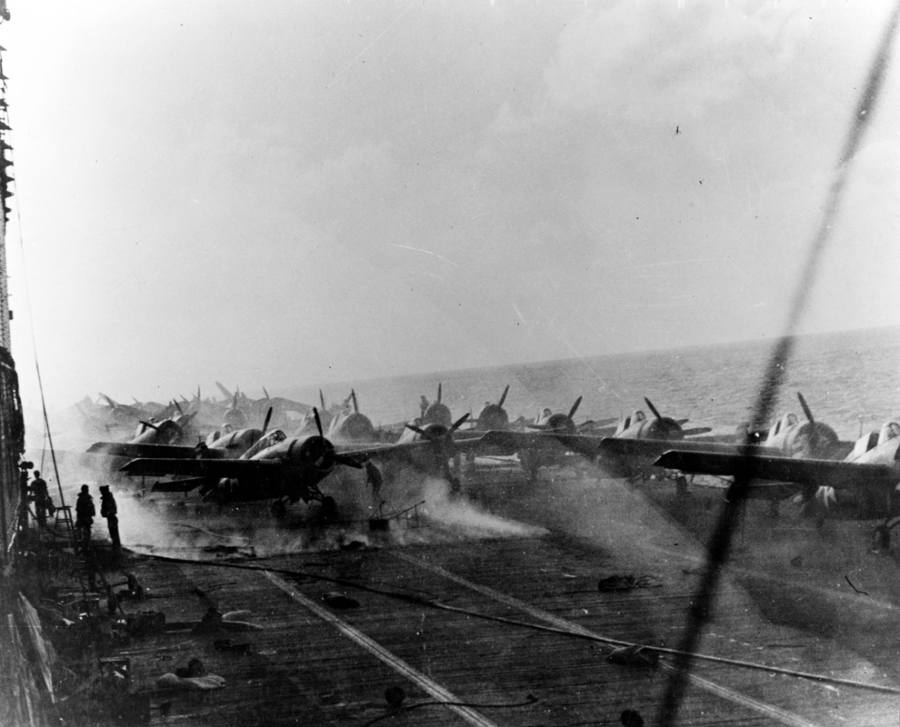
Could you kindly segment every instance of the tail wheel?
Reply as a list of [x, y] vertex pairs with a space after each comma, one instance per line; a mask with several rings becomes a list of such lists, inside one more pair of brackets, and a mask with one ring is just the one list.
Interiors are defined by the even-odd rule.
[[337, 515], [337, 504], [333, 497], [329, 496], [324, 496], [321, 502], [320, 513], [321, 518], [325, 520], [334, 520]]

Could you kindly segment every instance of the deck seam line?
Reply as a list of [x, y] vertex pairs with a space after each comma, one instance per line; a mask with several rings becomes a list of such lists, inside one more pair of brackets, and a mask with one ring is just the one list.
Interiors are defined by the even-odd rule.
[[[516, 598], [468, 580], [449, 571], [435, 564], [398, 551], [391, 551], [390, 555], [396, 558], [425, 569], [494, 600], [522, 611], [535, 618], [572, 633], [594, 638], [602, 638], [598, 634], [579, 625], [560, 618]], [[689, 678], [696, 685], [728, 701], [736, 703], [763, 714], [791, 727], [819, 727], [816, 723], [811, 722], [802, 717], [775, 706], [760, 701], [700, 676], [690, 673]], [[672, 665], [661, 662], [660, 667], [666, 670], [672, 670]]]
[[[276, 586], [319, 618], [335, 628], [343, 635], [356, 643], [394, 670], [414, 683], [440, 702], [459, 702], [463, 701], [448, 690], [398, 657], [374, 640], [301, 593], [288, 582], [273, 573], [264, 570], [263, 575]], [[497, 724], [470, 707], [447, 704], [446, 708], [456, 713], [467, 722], [478, 727], [498, 727]]]

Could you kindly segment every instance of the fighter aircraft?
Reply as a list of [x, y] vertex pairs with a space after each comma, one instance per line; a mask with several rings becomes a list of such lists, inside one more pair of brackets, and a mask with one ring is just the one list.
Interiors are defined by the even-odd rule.
[[[381, 483], [381, 474], [369, 461], [374, 458], [393, 461], [404, 461], [441, 476], [447, 476], [449, 460], [453, 451], [452, 432], [464, 421], [466, 416], [446, 430], [440, 431], [440, 424], [421, 430], [421, 439], [401, 444], [375, 444], [338, 451], [329, 439], [324, 436], [318, 413], [314, 408], [318, 434], [306, 437], [285, 438], [264, 449], [254, 448], [236, 460], [217, 457], [134, 459], [121, 468], [129, 475], [178, 475], [206, 479], [208, 484], [201, 487], [201, 494], [221, 502], [273, 499], [273, 513], [282, 514], [289, 503], [318, 501], [324, 516], [332, 518], [337, 509], [334, 499], [323, 494], [318, 484], [339, 465], [366, 469], [369, 482], [376, 489]], [[200, 485], [201, 480], [194, 480], [192, 489]]]
[[[657, 466], [689, 472], [727, 476], [741, 475], [774, 483], [790, 482], [800, 485], [801, 504], [809, 511], [817, 502], [826, 508], [835, 503], [855, 506], [862, 514], [882, 513], [889, 516], [893, 512], [900, 474], [900, 422], [888, 421], [876, 432], [872, 431], [859, 438], [845, 459], [828, 459], [820, 457], [802, 457], [797, 454], [760, 452], [759, 448], [748, 446], [738, 452], [690, 451], [675, 449], [665, 452], [656, 462]], [[764, 483], [753, 486], [759, 491], [778, 486]], [[839, 443], [823, 451], [834, 452]]]
[[[333, 499], [324, 495], [317, 485], [339, 465], [362, 468], [361, 460], [337, 453], [332, 443], [322, 435], [319, 421], [319, 434], [300, 439], [283, 437], [263, 448], [253, 447], [237, 459], [216, 457], [178, 458], [137, 458], [127, 463], [121, 470], [130, 475], [181, 475], [197, 478], [206, 478], [209, 484], [204, 486], [202, 494], [224, 502], [272, 499], [274, 512], [283, 511], [287, 502], [317, 501], [330, 516], [336, 507]], [[202, 479], [192, 481], [194, 487], [199, 486]]]
[[[432, 424], [436, 424], [447, 428], [451, 427], [453, 422], [451, 413], [449, 409], [442, 401], [442, 384], [439, 382], [437, 390], [437, 397], [435, 401], [423, 407], [420, 419], [420, 424], [427, 425]], [[423, 398], [423, 404], [427, 401]]]
[[[623, 419], [612, 436], [604, 437], [567, 433], [555, 433], [555, 437], [565, 447], [597, 461], [604, 470], [615, 476], [644, 476], [659, 471], [658, 457], [664, 452], [674, 448], [671, 443], [677, 441], [677, 450], [737, 454], [740, 450], [733, 437], [699, 439], [695, 438], [710, 431], [709, 427], [695, 427], [686, 429], [682, 426], [686, 420], [676, 420], [662, 415], [649, 399], [644, 400], [653, 416], [648, 418], [641, 410]], [[832, 428], [815, 420], [807, 402], [799, 392], [798, 397], [806, 417], [805, 422], [794, 414], [785, 414], [774, 422], [763, 438], [757, 438], [758, 444], [754, 444], [757, 454], [779, 456], [837, 458], [849, 450], [849, 443], [841, 442]]]
[[135, 456], [135, 452], [143, 452], [145, 447], [151, 446], [158, 447], [167, 447], [184, 445], [197, 436], [193, 424], [194, 412], [185, 413], [181, 411], [179, 406], [177, 415], [159, 421], [143, 420], [139, 423], [135, 436], [127, 442], [96, 442], [89, 447], [87, 452], [94, 454], [104, 454], [110, 456]]
[[[239, 457], [261, 440], [269, 429], [272, 412], [271, 408], [267, 413], [261, 429], [251, 427], [239, 429], [231, 429], [227, 424], [224, 430], [212, 431], [202, 443], [198, 435], [196, 444], [187, 444], [187, 437], [184, 433], [169, 441], [164, 437], [154, 438], [151, 433], [169, 429], [172, 425], [167, 420], [157, 425], [150, 422], [144, 424], [151, 429], [128, 442], [99, 442], [92, 445], [86, 452], [116, 457], [141, 458], [185, 458], [208, 457], [216, 458]], [[281, 438], [287, 436], [281, 431]]]
[[539, 467], [561, 462], [567, 451], [558, 436], [574, 435], [578, 431], [573, 418], [584, 398], [579, 395], [567, 413], [555, 413], [546, 408], [541, 411], [533, 423], [525, 424], [528, 429], [535, 430], [531, 433], [508, 432], [506, 437], [501, 433], [489, 433], [486, 442], [514, 447], [523, 468], [531, 480], [535, 480]]
[[479, 431], [504, 430], [509, 428], [509, 417], [507, 412], [504, 408], [504, 404], [510, 387], [507, 383], [497, 403], [486, 402], [482, 408], [477, 414], [474, 419], [474, 425], [472, 429]]
[[526, 426], [539, 431], [530, 434], [511, 432], [507, 434], [492, 432], [485, 438], [484, 444], [515, 443], [523, 467], [533, 478], [540, 466], [559, 462], [566, 453], [577, 453], [597, 463], [613, 476], [631, 476], [644, 472], [668, 446], [663, 443], [683, 439], [687, 436], [709, 432], [709, 427], [697, 427], [685, 430], [682, 425], [685, 421], [662, 416], [649, 399], [644, 399], [653, 416], [648, 418], [641, 410], [623, 418], [608, 436], [581, 433], [572, 418], [582, 400], [579, 396], [568, 414], [544, 414], [535, 423]]

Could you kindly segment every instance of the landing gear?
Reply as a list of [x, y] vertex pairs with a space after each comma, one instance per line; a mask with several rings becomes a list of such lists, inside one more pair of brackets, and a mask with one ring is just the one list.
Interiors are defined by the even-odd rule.
[[872, 552], [878, 553], [890, 551], [890, 541], [891, 537], [889, 528], [886, 523], [875, 527], [872, 537]]
[[321, 501], [320, 516], [323, 520], [330, 521], [335, 519], [337, 515], [337, 504], [333, 497], [329, 496], [324, 496]]
[[451, 497], [456, 497], [460, 495], [462, 490], [461, 483], [459, 478], [449, 473], [448, 479], [450, 486], [450, 493]]
[[678, 475], [675, 480], [676, 491], [676, 495], [680, 498], [686, 497], [689, 493], [688, 488], [688, 482], [684, 475]]
[[872, 552], [879, 553], [886, 553], [890, 551], [891, 541], [891, 530], [900, 523], [900, 518], [895, 517], [886, 519], [883, 523], [874, 529], [872, 539]]

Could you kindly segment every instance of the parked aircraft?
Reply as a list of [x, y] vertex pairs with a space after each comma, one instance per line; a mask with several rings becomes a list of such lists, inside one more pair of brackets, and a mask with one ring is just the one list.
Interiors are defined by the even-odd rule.
[[649, 417], [640, 410], [623, 418], [608, 436], [580, 433], [572, 418], [581, 401], [580, 396], [568, 414], [545, 414], [528, 427], [539, 431], [535, 433], [490, 433], [484, 443], [517, 443], [516, 448], [524, 469], [533, 477], [540, 466], [557, 462], [566, 453], [574, 452], [598, 463], [613, 476], [630, 476], [646, 470], [667, 447], [664, 443], [675, 439], [683, 440], [685, 436], [709, 432], [709, 427], [698, 427], [686, 430], [682, 426], [685, 420], [678, 421], [668, 417], [663, 417], [649, 399], [644, 399], [653, 416]]
[[332, 443], [323, 436], [320, 422], [317, 434], [303, 439], [284, 437], [262, 449], [255, 449], [236, 459], [228, 458], [157, 459], [141, 458], [132, 460], [121, 469], [130, 475], [181, 475], [198, 478], [207, 478], [216, 483], [205, 486], [203, 494], [223, 502], [273, 499], [273, 511], [283, 511], [287, 502], [319, 502], [329, 515], [335, 511], [335, 501], [321, 492], [317, 485], [339, 465], [362, 468], [360, 459], [338, 453]]
[[[835, 502], [855, 506], [864, 514], [882, 513], [889, 516], [893, 511], [900, 473], [900, 422], [890, 421], [882, 426], [879, 432], [871, 432], [859, 438], [845, 459], [806, 458], [788, 454], [760, 454], [758, 448], [748, 447], [739, 452], [685, 451], [678, 449], [665, 452], [657, 461], [658, 466], [689, 472], [729, 476], [741, 475], [761, 480], [779, 483], [788, 482], [800, 485], [802, 501], [807, 508], [813, 508], [817, 502], [826, 507]], [[755, 486], [765, 492], [767, 485], [762, 484]]]
[[[333, 516], [336, 506], [334, 500], [320, 491], [319, 483], [339, 465], [357, 468], [366, 468], [370, 483], [375, 487], [381, 484], [381, 475], [369, 461], [374, 458], [382, 461], [405, 462], [443, 477], [451, 476], [448, 463], [456, 447], [451, 434], [465, 421], [468, 414], [443, 432], [436, 424], [420, 431], [420, 440], [399, 444], [375, 443], [339, 451], [331, 441], [323, 435], [318, 413], [314, 410], [318, 434], [303, 438], [285, 438], [263, 449], [254, 448], [238, 459], [216, 457], [133, 459], [122, 468], [128, 475], [178, 475], [205, 479], [216, 484], [204, 486], [200, 493], [223, 502], [274, 499], [273, 512], [283, 512], [287, 503], [319, 501], [325, 516]], [[198, 486], [202, 480], [193, 480], [191, 489]], [[469, 440], [465, 446], [474, 446], [477, 440]]]
[[442, 401], [442, 384], [438, 383], [437, 397], [435, 401], [428, 404], [421, 412], [420, 423], [422, 425], [436, 424], [448, 428], [452, 426], [453, 422], [452, 416], [450, 410]]
[[359, 406], [356, 391], [352, 389], [349, 398], [349, 406], [332, 418], [327, 430], [327, 437], [338, 444], [349, 444], [372, 443], [380, 440], [370, 419], [359, 411]]
[[104, 454], [110, 456], [135, 456], [133, 453], [143, 451], [141, 447], [152, 446], [156, 447], [184, 445], [197, 437], [193, 424], [194, 412], [180, 413], [172, 417], [156, 422], [148, 420], [142, 420], [134, 437], [127, 442], [96, 442], [89, 447], [87, 452], [94, 454]]

